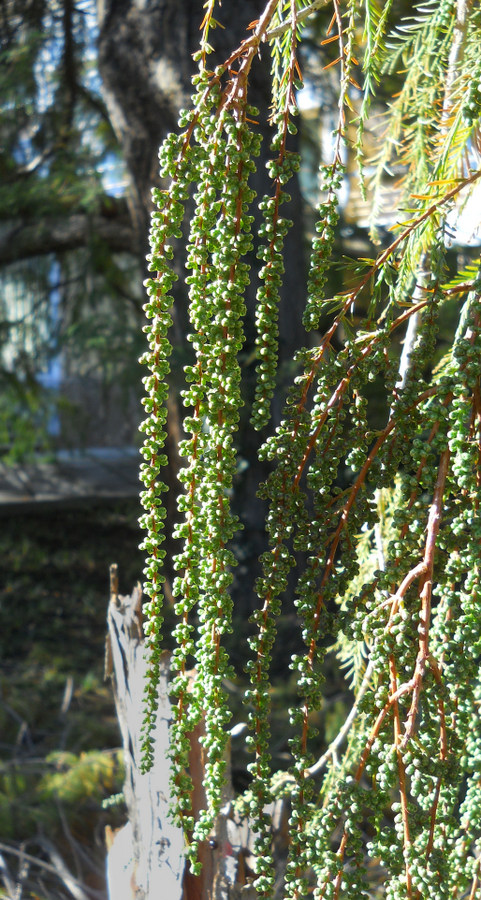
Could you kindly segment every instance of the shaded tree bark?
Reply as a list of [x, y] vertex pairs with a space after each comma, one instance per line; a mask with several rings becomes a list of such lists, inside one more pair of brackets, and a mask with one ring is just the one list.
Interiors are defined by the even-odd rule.
[[198, 18], [203, 4], [198, 1], [177, 3], [170, 0], [156, 0], [148, 4], [135, 0], [97, 0], [99, 30], [98, 59], [104, 97], [116, 135], [122, 148], [130, 179], [130, 209], [134, 225], [145, 242], [148, 233], [151, 205], [151, 188], [158, 180], [157, 150], [165, 135], [176, 128], [179, 109], [188, 101], [192, 49], [195, 36], [189, 32], [202, 17]]

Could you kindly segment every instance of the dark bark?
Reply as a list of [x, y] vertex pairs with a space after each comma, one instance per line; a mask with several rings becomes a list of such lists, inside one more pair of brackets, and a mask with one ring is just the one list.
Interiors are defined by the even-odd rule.
[[122, 149], [131, 180], [130, 193], [130, 206], [133, 222], [145, 241], [148, 234], [152, 187], [158, 180], [157, 151], [165, 135], [176, 128], [179, 109], [188, 102], [192, 51], [194, 36], [190, 32], [201, 19], [202, 0], [180, 0], [155, 0], [147, 5], [133, 0], [97, 0], [99, 32], [98, 51], [103, 93], [114, 129]]
[[64, 46], [63, 59], [63, 78], [65, 90], [63, 103], [64, 107], [65, 127], [70, 130], [73, 125], [78, 79], [76, 60], [76, 49], [73, 31], [74, 27], [74, 8], [72, 0], [64, 0], [63, 17]]

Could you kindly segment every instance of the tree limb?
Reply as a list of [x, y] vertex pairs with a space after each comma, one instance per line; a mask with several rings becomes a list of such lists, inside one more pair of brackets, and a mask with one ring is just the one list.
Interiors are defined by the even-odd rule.
[[99, 240], [105, 243], [111, 251], [139, 253], [137, 237], [127, 216], [89, 215], [85, 213], [75, 213], [65, 217], [45, 218], [34, 223], [17, 222], [0, 225], [0, 265], [7, 265], [19, 260], [52, 253], [60, 253], [86, 246], [94, 240]]

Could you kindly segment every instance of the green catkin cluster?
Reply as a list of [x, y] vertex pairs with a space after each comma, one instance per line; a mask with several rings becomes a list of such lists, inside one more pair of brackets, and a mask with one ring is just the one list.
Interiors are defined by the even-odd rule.
[[318, 207], [319, 218], [315, 227], [316, 234], [313, 238], [309, 273], [307, 301], [303, 317], [303, 323], [306, 330], [312, 330], [319, 327], [323, 307], [324, 289], [331, 260], [336, 227], [339, 219], [338, 204], [339, 191], [345, 172], [340, 162], [336, 161], [334, 165], [322, 166], [320, 172], [320, 189], [325, 198]]
[[[247, 183], [254, 169], [253, 160], [259, 151], [259, 140], [246, 125], [244, 108], [233, 113], [224, 108], [218, 116], [203, 109], [194, 131], [198, 163], [195, 205], [188, 248], [191, 336], [196, 362], [185, 370], [190, 387], [183, 392], [184, 405], [189, 412], [183, 425], [192, 436], [183, 442], [180, 452], [191, 461], [180, 476], [186, 491], [179, 499], [179, 511], [185, 516], [175, 535], [184, 540], [184, 549], [174, 564], [181, 573], [173, 586], [179, 623], [175, 635], [179, 644], [172, 663], [179, 672], [173, 683], [173, 693], [178, 697], [172, 736], [172, 784], [179, 819], [185, 819], [189, 734], [202, 716], [206, 736], [200, 738], [205, 753], [205, 790], [207, 807], [193, 827], [194, 838], [189, 855], [194, 859], [196, 841], [208, 838], [221, 804], [229, 712], [222, 682], [231, 670], [221, 638], [231, 629], [231, 602], [229, 591], [235, 559], [228, 545], [240, 524], [230, 511], [229, 497], [236, 468], [236, 456], [233, 444], [241, 404], [239, 354], [243, 344], [244, 293], [248, 278], [248, 266], [242, 259], [252, 248], [251, 227], [254, 218], [246, 212], [255, 196]], [[189, 655], [195, 660], [196, 678], [190, 694], [186, 666]], [[198, 623], [196, 643], [188, 614], [194, 607]]]
[[[312, 250], [304, 327], [327, 331], [295, 357], [296, 375], [279, 425], [259, 451], [272, 470], [259, 491], [269, 507], [266, 523], [269, 548], [263, 555], [245, 695], [248, 710], [251, 783], [242, 803], [256, 837], [256, 891], [267, 900], [276, 883], [268, 806], [279, 787], [270, 755], [271, 661], [283, 597], [292, 583], [303, 648], [289, 662], [298, 693], [291, 710], [291, 764], [282, 789], [290, 796], [290, 840], [283, 895], [287, 900], [364, 900], [375, 892], [368, 861], [380, 862], [386, 900], [474, 900], [480, 891], [481, 657], [481, 307], [478, 278], [469, 267], [448, 283], [443, 217], [460, 190], [475, 181], [460, 168], [470, 131], [459, 124], [474, 88], [462, 96], [467, 70], [444, 91], [459, 3], [423, 1], [391, 47], [386, 31], [393, 4], [369, 10], [369, 45], [378, 58], [364, 69], [370, 92], [382, 70], [392, 72], [412, 53], [399, 97], [393, 100], [390, 138], [403, 149], [397, 162], [405, 168], [408, 195], [419, 163], [422, 188], [406, 200], [398, 232], [376, 259], [360, 261], [346, 291], [330, 299], [324, 296], [338, 220], [338, 194], [345, 172], [339, 160], [352, 74], [361, 55], [354, 47], [365, 7], [352, 0], [334, 8], [340, 51], [339, 121], [333, 160], [321, 169], [323, 195]], [[151, 762], [160, 650], [163, 510], [161, 482], [173, 282], [172, 242], [180, 238], [185, 204], [192, 209], [186, 260], [192, 359], [185, 369], [183, 467], [175, 536], [182, 542], [173, 589], [176, 615], [171, 750], [173, 814], [185, 830], [191, 869], [198, 873], [197, 844], [211, 834], [223, 799], [229, 712], [224, 684], [231, 671], [223, 639], [231, 629], [232, 539], [241, 525], [229, 509], [236, 463], [235, 442], [239, 421], [245, 290], [251, 276], [246, 258], [252, 250], [253, 194], [249, 182], [260, 147], [247, 97], [248, 53], [256, 54], [255, 40], [213, 73], [206, 69], [215, 3], [208, 3], [193, 108], [181, 114], [182, 135], [169, 137], [161, 150], [161, 173], [171, 187], [155, 193], [146, 330], [148, 342], [143, 456], [146, 644], [148, 659], [144, 744], [146, 768]], [[272, 194], [263, 198], [257, 321], [258, 384], [252, 418], [256, 428], [266, 427], [276, 378], [278, 300], [284, 269], [284, 238], [289, 224], [280, 214], [285, 185], [298, 168], [299, 158], [286, 150], [292, 123], [298, 31], [284, 17], [299, 14], [305, 3], [269, 4], [272, 26], [283, 30], [273, 44], [274, 78]], [[313, 719], [323, 704], [323, 656], [332, 642], [353, 684], [354, 706], [342, 732], [320, 760]], [[203, 749], [206, 808], [194, 819], [189, 765], [196, 729]], [[450, 349], [440, 361], [439, 333], [447, 305], [459, 305], [458, 326]], [[468, 16], [465, 51], [470, 67], [481, 24], [478, 10]], [[404, 378], [399, 377], [400, 347], [408, 322], [417, 323]], [[373, 424], [372, 385], [384, 385], [384, 400]], [[450, 121], [438, 119], [447, 93], [453, 107]], [[427, 133], [420, 136], [419, 119], [427, 115]]]
[[167, 416], [166, 401], [168, 390], [166, 379], [170, 370], [169, 361], [171, 347], [168, 337], [173, 302], [172, 287], [177, 278], [171, 262], [173, 255], [171, 241], [181, 237], [181, 228], [191, 175], [189, 155], [183, 144], [182, 136], [170, 135], [160, 150], [160, 172], [163, 177], [172, 179], [170, 192], [153, 191], [157, 209], [152, 218], [151, 243], [152, 250], [149, 260], [149, 269], [157, 274], [145, 281], [149, 299], [143, 308], [149, 322], [144, 328], [150, 348], [140, 360], [149, 367], [150, 372], [143, 380], [146, 393], [143, 403], [147, 416], [140, 429], [145, 435], [141, 452], [145, 461], [141, 467], [140, 476], [145, 488], [139, 496], [145, 511], [139, 522], [146, 534], [141, 546], [146, 555], [144, 591], [148, 598], [143, 609], [145, 619], [146, 653], [148, 660], [147, 679], [145, 687], [145, 716], [143, 728], [144, 768], [150, 768], [153, 756], [152, 731], [155, 726], [160, 653], [159, 640], [163, 618], [162, 613], [162, 563], [165, 553], [161, 546], [164, 539], [163, 526], [166, 511], [162, 503], [162, 494], [167, 488], [160, 478], [160, 471], [167, 461], [162, 451], [166, 436], [165, 425]]
[[335, 7], [334, 18], [339, 29], [339, 46], [340, 78], [338, 108], [339, 112], [337, 128], [334, 134], [334, 147], [332, 161], [321, 165], [319, 174], [321, 201], [318, 207], [319, 216], [312, 241], [309, 268], [307, 297], [302, 322], [307, 331], [316, 329], [320, 327], [322, 313], [327, 311], [324, 302], [324, 289], [332, 256], [336, 227], [339, 220], [339, 191], [346, 174], [346, 170], [341, 157], [341, 149], [346, 139], [346, 109], [352, 108], [349, 94], [351, 86], [354, 61], [354, 47], [358, 12], [355, 0], [349, 0], [342, 20], [339, 7]]
[[276, 440], [266, 442], [263, 452], [268, 459], [271, 451], [289, 467], [289, 473], [282, 467], [274, 472], [263, 489], [263, 495], [271, 502], [267, 523], [271, 551], [264, 554], [261, 560], [263, 567], [263, 576], [255, 587], [262, 602], [252, 618], [258, 633], [248, 641], [255, 657], [247, 662], [246, 670], [252, 685], [246, 692], [246, 701], [252, 704], [253, 709], [249, 717], [251, 733], [246, 742], [255, 754], [255, 761], [248, 766], [252, 779], [250, 794], [250, 813], [259, 824], [259, 835], [257, 849], [261, 874], [257, 880], [257, 886], [260, 896], [268, 896], [273, 884], [272, 858], [267, 818], [264, 809], [271, 799], [269, 784], [271, 773], [269, 741], [270, 733], [270, 666], [273, 646], [276, 635], [276, 625], [281, 609], [280, 598], [287, 586], [287, 578], [294, 561], [287, 544], [294, 528], [298, 498], [291, 488], [290, 482], [295, 475], [296, 465], [301, 459], [303, 421], [299, 420], [291, 433], [281, 425], [278, 430]]
[[283, 250], [285, 236], [292, 223], [289, 219], [282, 218], [280, 214], [280, 205], [289, 201], [290, 197], [283, 187], [300, 167], [299, 155], [286, 149], [287, 134], [293, 129], [288, 108], [286, 112], [277, 114], [277, 132], [270, 149], [278, 151], [277, 159], [269, 162], [269, 173], [275, 185], [274, 196], [264, 197], [259, 205], [264, 217], [264, 221], [259, 232], [259, 237], [265, 239], [265, 244], [260, 247], [257, 254], [263, 265], [259, 273], [263, 283], [258, 289], [256, 301], [256, 354], [258, 359], [256, 392], [252, 407], [251, 420], [254, 427], [259, 430], [266, 425], [270, 417], [270, 402], [274, 394], [277, 378], [278, 342], [278, 309], [284, 269]]
[[299, 113], [293, 90], [303, 87], [296, 74], [296, 27], [287, 31], [284, 41], [284, 53], [288, 51], [288, 68], [280, 78], [282, 48], [278, 42], [274, 42], [273, 57], [272, 125], [276, 128], [270, 150], [277, 153], [277, 157], [268, 161], [267, 167], [274, 186], [273, 197], [265, 196], [259, 205], [264, 220], [259, 231], [259, 237], [263, 240], [257, 254], [263, 264], [259, 273], [260, 283], [256, 298], [256, 356], [258, 361], [256, 371], [257, 378], [255, 395], [250, 419], [255, 429], [260, 430], [268, 423], [270, 416], [270, 403], [274, 394], [277, 380], [278, 340], [278, 312], [284, 267], [283, 253], [285, 236], [292, 222], [280, 215], [280, 206], [291, 199], [284, 187], [300, 167], [300, 155], [288, 149], [288, 136], [298, 131], [291, 118]]
[[475, 60], [469, 79], [465, 96], [462, 106], [462, 115], [464, 120], [468, 126], [473, 126], [481, 115], [481, 61], [478, 54]]
[[472, 10], [473, 16], [467, 20], [465, 31], [465, 38], [463, 49], [464, 58], [466, 65], [464, 74], [460, 76], [458, 83], [458, 91], [460, 98], [461, 117], [464, 124], [469, 128], [475, 126], [481, 115], [481, 64], [479, 56], [479, 30], [481, 19], [479, 7]]
[[[373, 856], [379, 856], [388, 874], [388, 897], [405, 897], [408, 882], [412, 896], [427, 896], [427, 888], [441, 898], [452, 896], [457, 883], [461, 885], [458, 855], [462, 845], [468, 861], [470, 850], [467, 841], [459, 843], [455, 853], [457, 825], [456, 808], [466, 771], [459, 768], [458, 760], [463, 757], [469, 736], [464, 726], [469, 722], [472, 728], [473, 700], [477, 679], [476, 665], [459, 654], [459, 644], [448, 640], [449, 631], [460, 636], [459, 613], [455, 606], [447, 616], [447, 602], [441, 602], [433, 615], [431, 648], [435, 659], [424, 680], [422, 711], [422, 735], [402, 753], [402, 764], [410, 793], [408, 808], [410, 852], [406, 863], [399, 850], [406, 841], [402, 804], [394, 805], [396, 837], [387, 830], [381, 831], [369, 849]], [[369, 634], [374, 672], [381, 680], [387, 655], [391, 655], [398, 673], [398, 683], [406, 683], [415, 666], [416, 646], [416, 597], [407, 595], [399, 614], [390, 615], [379, 588], [403, 577], [396, 570], [408, 551], [403, 538], [402, 559], [396, 542], [392, 542], [383, 581], [379, 583], [370, 603], [366, 594], [358, 613], [363, 632]], [[453, 432], [458, 447], [460, 430], [466, 433], [464, 448], [464, 491], [469, 483], [473, 490], [473, 454], [480, 451], [472, 430], [469, 438], [470, 410], [474, 397], [467, 394], [467, 342], [471, 350], [470, 361], [474, 365], [475, 337], [471, 334], [468, 341], [463, 337], [456, 343], [452, 369], [443, 375], [444, 386], [434, 410], [432, 401], [426, 405], [426, 417], [419, 422], [419, 434], [424, 433], [427, 419], [440, 425], [435, 441], [418, 438], [419, 448], [413, 456], [413, 466], [417, 471], [429, 451], [443, 452], [446, 442], [440, 430], [445, 432], [451, 418], [458, 418]], [[390, 733], [380, 734], [372, 746], [366, 772], [376, 772], [376, 790], [372, 791], [366, 806], [374, 807], [378, 791], [382, 807], [387, 801], [386, 791], [396, 788], [398, 773], [395, 765], [389, 763]], [[464, 571], [459, 559], [459, 536], [452, 538], [452, 520], [438, 544], [442, 550], [448, 537], [454, 556], [445, 557], [446, 576], [441, 568], [437, 573], [442, 593], [458, 603], [468, 593], [454, 588]], [[454, 381], [463, 398], [463, 404], [455, 404], [451, 416], [447, 415], [445, 397], [453, 393]], [[427, 499], [423, 498], [418, 511], [420, 526], [417, 530], [418, 546], [423, 544]], [[458, 497], [460, 468], [453, 459], [452, 476], [448, 475], [447, 487]], [[418, 490], [433, 493], [431, 466], [418, 479]], [[479, 620], [465, 643], [475, 653], [479, 652]], [[474, 543], [467, 539], [466, 562], [479, 557], [479, 532]], [[381, 709], [388, 696], [385, 686], [376, 692], [376, 708]], [[405, 504], [415, 510], [410, 479], [406, 479], [407, 487]], [[327, 797], [339, 779], [339, 773], [327, 783]], [[315, 827], [316, 840], [321, 840], [324, 818]], [[471, 499], [475, 509], [479, 503], [479, 486]], [[326, 883], [321, 896], [330, 896], [332, 885]], [[324, 848], [332, 830], [332, 822], [328, 820]], [[444, 687], [438, 682], [438, 668], [443, 668]], [[469, 712], [465, 724], [459, 711], [464, 708]], [[472, 865], [467, 865], [465, 880], [472, 877]], [[472, 375], [479, 379], [479, 357]], [[365, 733], [365, 720], [358, 725], [358, 734]], [[449, 492], [445, 501], [448, 518], [450, 509]], [[449, 652], [450, 643], [456, 647], [455, 659]], [[462, 533], [466, 532], [466, 516], [464, 510]], [[448, 684], [453, 684], [453, 694], [449, 693]], [[352, 758], [350, 747], [345, 759]], [[460, 359], [463, 369], [459, 379]], [[458, 536], [462, 529], [454, 526]], [[409, 707], [405, 704], [403, 719]], [[391, 772], [387, 782], [384, 774]]]

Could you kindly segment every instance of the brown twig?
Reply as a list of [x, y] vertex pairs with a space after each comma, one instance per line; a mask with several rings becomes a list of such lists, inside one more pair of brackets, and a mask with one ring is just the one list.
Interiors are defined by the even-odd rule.
[[[442, 781], [442, 775], [439, 774], [435, 790], [435, 794], [431, 810], [429, 835], [426, 850], [426, 861], [429, 859], [434, 845], [434, 833], [438, 806]], [[441, 695], [438, 699], [438, 708], [440, 723], [440, 748], [439, 757], [441, 761], [445, 762], [448, 757], [448, 745], [446, 721], [444, 701]], [[443, 684], [441, 672], [439, 665], [431, 654], [429, 657], [429, 665], [439, 689], [442, 689]]]
[[429, 653], [429, 629], [430, 625], [432, 585], [436, 543], [440, 527], [442, 512], [442, 503], [449, 466], [450, 452], [447, 448], [441, 456], [433, 499], [428, 519], [424, 559], [423, 561], [424, 571], [422, 576], [421, 603], [421, 610], [419, 620], [419, 646], [413, 679], [414, 683], [412, 700], [406, 723], [402, 745], [405, 746], [414, 733], [415, 723], [417, 715], [425, 670]]
[[[398, 769], [399, 790], [404, 834], [403, 851], [405, 863], [406, 885], [407, 893], [409, 900], [412, 896], [412, 879], [409, 861], [409, 852], [411, 845], [411, 841], [409, 823], [407, 788], [405, 768], [401, 750], [401, 721], [397, 697], [393, 702], [394, 734], [394, 744], [396, 753]], [[392, 654], [389, 659], [391, 690], [392, 695], [395, 696], [397, 691], [397, 673], [395, 660]]]

